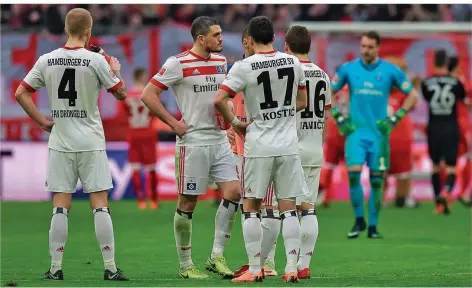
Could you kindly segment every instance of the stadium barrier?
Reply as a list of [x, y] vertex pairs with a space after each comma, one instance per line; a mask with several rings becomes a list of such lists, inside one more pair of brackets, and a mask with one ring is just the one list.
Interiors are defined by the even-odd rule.
[[[461, 67], [465, 79], [472, 79], [472, 39], [471, 28], [468, 23], [416, 23], [412, 24], [402, 23], [355, 23], [309, 22], [304, 24], [313, 32], [311, 60], [332, 75], [339, 64], [357, 57], [359, 50], [359, 32], [375, 28], [383, 35], [380, 56], [397, 56], [405, 59], [410, 73], [424, 77], [432, 71], [432, 53], [435, 49], [444, 48], [450, 54], [458, 55], [461, 59]], [[0, 36], [2, 57], [0, 82], [2, 89], [0, 101], [1, 123], [1, 139], [12, 141], [31, 140], [35, 141], [47, 139], [48, 135], [26, 119], [24, 112], [14, 99], [14, 91], [39, 56], [64, 44], [64, 38], [56, 38], [40, 37], [36, 34], [11, 34]], [[137, 67], [144, 67], [154, 75], [169, 56], [177, 54], [191, 47], [191, 37], [188, 26], [169, 24], [142, 33], [104, 36], [92, 38], [92, 43], [103, 46], [108, 53], [118, 58], [122, 64], [122, 75], [130, 86], [133, 69]], [[103, 90], [99, 99], [100, 112], [103, 118], [107, 140], [112, 141], [124, 140], [126, 127], [118, 119], [118, 102]], [[224, 33], [224, 54], [231, 64], [242, 56], [241, 38], [239, 33]], [[421, 141], [425, 139], [422, 127], [427, 120], [427, 110], [423, 100], [417, 109], [410, 114], [416, 126], [415, 139]], [[46, 89], [42, 89], [32, 97], [42, 113], [49, 114], [49, 102]], [[176, 113], [177, 109], [172, 89], [163, 92], [162, 99], [170, 111]], [[277, 33], [275, 45], [276, 49], [283, 50], [283, 33]]]
[[[1, 199], [5, 201], [45, 201], [51, 199], [51, 193], [44, 191], [48, 152], [47, 143], [41, 142], [34, 143], [20, 142], [3, 142], [1, 151], [11, 152], [10, 156], [2, 158], [1, 180], [2, 188]], [[122, 142], [107, 143], [107, 152], [114, 185], [110, 192], [110, 198], [116, 200], [135, 197], [135, 192], [131, 183], [132, 168], [127, 161], [127, 142]], [[173, 200], [177, 199], [176, 186], [174, 175], [175, 168], [174, 161], [175, 143], [169, 142], [163, 142], [156, 146], [158, 157], [156, 167], [158, 174], [158, 189], [161, 199]], [[413, 197], [424, 200], [431, 200], [433, 195], [428, 175], [431, 169], [431, 164], [426, 152], [427, 147], [423, 144], [417, 143], [414, 147], [414, 174], [416, 175], [413, 187]], [[333, 187], [335, 192], [334, 200], [349, 200], [347, 172], [345, 165], [341, 164], [336, 167], [333, 174]], [[369, 192], [368, 169], [364, 169], [362, 175], [362, 184], [367, 196]], [[73, 197], [80, 198], [86, 197], [79, 182], [77, 192]], [[394, 192], [394, 188], [391, 184], [386, 199], [392, 199]], [[455, 194], [462, 184], [459, 176], [455, 186]], [[213, 197], [214, 192], [209, 190], [203, 198]], [[461, 158], [460, 165], [464, 165], [465, 160]]]

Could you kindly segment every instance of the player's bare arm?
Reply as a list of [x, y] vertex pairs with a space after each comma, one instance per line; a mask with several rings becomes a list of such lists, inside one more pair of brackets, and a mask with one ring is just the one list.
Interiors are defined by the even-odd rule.
[[[120, 72], [121, 68], [121, 65], [116, 57], [111, 57], [110, 62], [110, 67], [116, 76], [124, 83], [123, 79]], [[125, 100], [127, 91], [127, 88], [125, 84], [123, 84], [118, 90], [111, 93], [116, 99], [121, 101]]]
[[142, 94], [141, 99], [148, 109], [157, 117], [166, 124], [180, 137], [184, 135], [187, 130], [187, 126], [183, 120], [179, 121], [172, 116], [165, 108], [162, 103], [159, 99], [159, 97], [163, 90], [157, 86], [149, 82], [144, 89]]
[[235, 115], [228, 103], [229, 97], [229, 93], [225, 90], [219, 89], [216, 94], [214, 101], [215, 106], [218, 111], [222, 115], [224, 119], [232, 125], [236, 133], [241, 134], [239, 135], [245, 136], [246, 132], [246, 128], [252, 123], [252, 121], [244, 122], [240, 121]]
[[[235, 137], [235, 132], [233, 128], [229, 128], [231, 129], [226, 130], [228, 140], [231, 145], [235, 145], [236, 140]], [[232, 100], [229, 99], [228, 101], [228, 105], [229, 105], [231, 110], [234, 114], [235, 111], [234, 108], [234, 104]]]
[[416, 89], [412, 89], [408, 94], [402, 106], [402, 108], [406, 110], [406, 111], [410, 111], [414, 109], [418, 103], [419, 97], [419, 95]]
[[297, 94], [296, 101], [296, 111], [298, 112], [306, 108], [307, 106], [307, 91], [305, 87], [299, 87]]
[[31, 97], [31, 93], [27, 89], [20, 84], [15, 93], [15, 97], [17, 101], [22, 107], [27, 114], [41, 127], [44, 131], [51, 132], [54, 122], [45, 118], [38, 110]]

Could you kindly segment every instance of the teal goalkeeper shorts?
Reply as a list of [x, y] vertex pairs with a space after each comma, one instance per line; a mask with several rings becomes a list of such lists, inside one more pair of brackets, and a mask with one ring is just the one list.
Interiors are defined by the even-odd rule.
[[346, 167], [367, 165], [371, 171], [385, 171], [389, 170], [390, 163], [389, 150], [389, 141], [388, 136], [378, 136], [372, 133], [360, 130], [356, 130], [351, 134], [347, 136], [345, 146]]

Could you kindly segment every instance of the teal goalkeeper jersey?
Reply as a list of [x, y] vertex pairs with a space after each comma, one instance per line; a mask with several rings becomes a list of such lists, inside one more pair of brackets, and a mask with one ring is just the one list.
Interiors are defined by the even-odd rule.
[[361, 57], [341, 65], [332, 81], [332, 89], [336, 92], [340, 90], [346, 83], [349, 87], [350, 94], [349, 107], [349, 113], [352, 123], [356, 126], [356, 130], [361, 130], [362, 132], [379, 136], [381, 135], [376, 125], [376, 121], [385, 119], [387, 117], [388, 101], [389, 95], [393, 86], [398, 87], [403, 93], [407, 94], [412, 90], [412, 86], [405, 73], [396, 66], [379, 58], [374, 64], [368, 65], [363, 62]]

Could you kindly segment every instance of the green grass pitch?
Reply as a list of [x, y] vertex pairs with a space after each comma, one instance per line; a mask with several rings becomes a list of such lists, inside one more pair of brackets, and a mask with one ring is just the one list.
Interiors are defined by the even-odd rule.
[[[87, 201], [78, 201], [73, 203], [69, 219], [69, 232], [65, 250], [63, 266], [66, 281], [47, 282], [38, 279], [49, 268], [48, 233], [52, 208], [50, 203], [1, 203], [1, 285], [5, 286], [10, 280], [20, 286], [203, 286], [239, 286], [212, 274], [210, 280], [193, 281], [179, 278], [177, 271], [178, 265], [173, 233], [173, 218], [175, 203], [165, 201], [157, 211], [138, 211], [133, 201], [110, 202], [110, 207], [114, 223], [117, 264], [132, 281], [119, 283], [103, 281], [103, 264], [94, 231], [93, 216]], [[432, 215], [433, 203], [424, 203], [419, 209], [404, 209], [384, 208], [381, 213], [379, 230], [385, 238], [380, 240], [369, 240], [364, 232], [357, 240], [347, 240], [346, 235], [352, 224], [352, 209], [348, 203], [336, 203], [329, 209], [318, 209], [320, 231], [311, 266], [312, 279], [301, 281], [300, 286], [314, 287], [319, 286], [472, 286], [471, 251], [471, 211], [456, 204], [450, 217]], [[193, 262], [203, 268], [212, 246], [215, 208], [208, 202], [200, 202], [197, 207], [193, 222]], [[243, 242], [239, 216], [225, 254], [230, 268], [235, 269], [247, 261]], [[276, 256], [277, 272], [283, 272], [285, 260], [283, 241], [280, 237]], [[285, 286], [280, 278], [267, 278], [257, 286]]]

